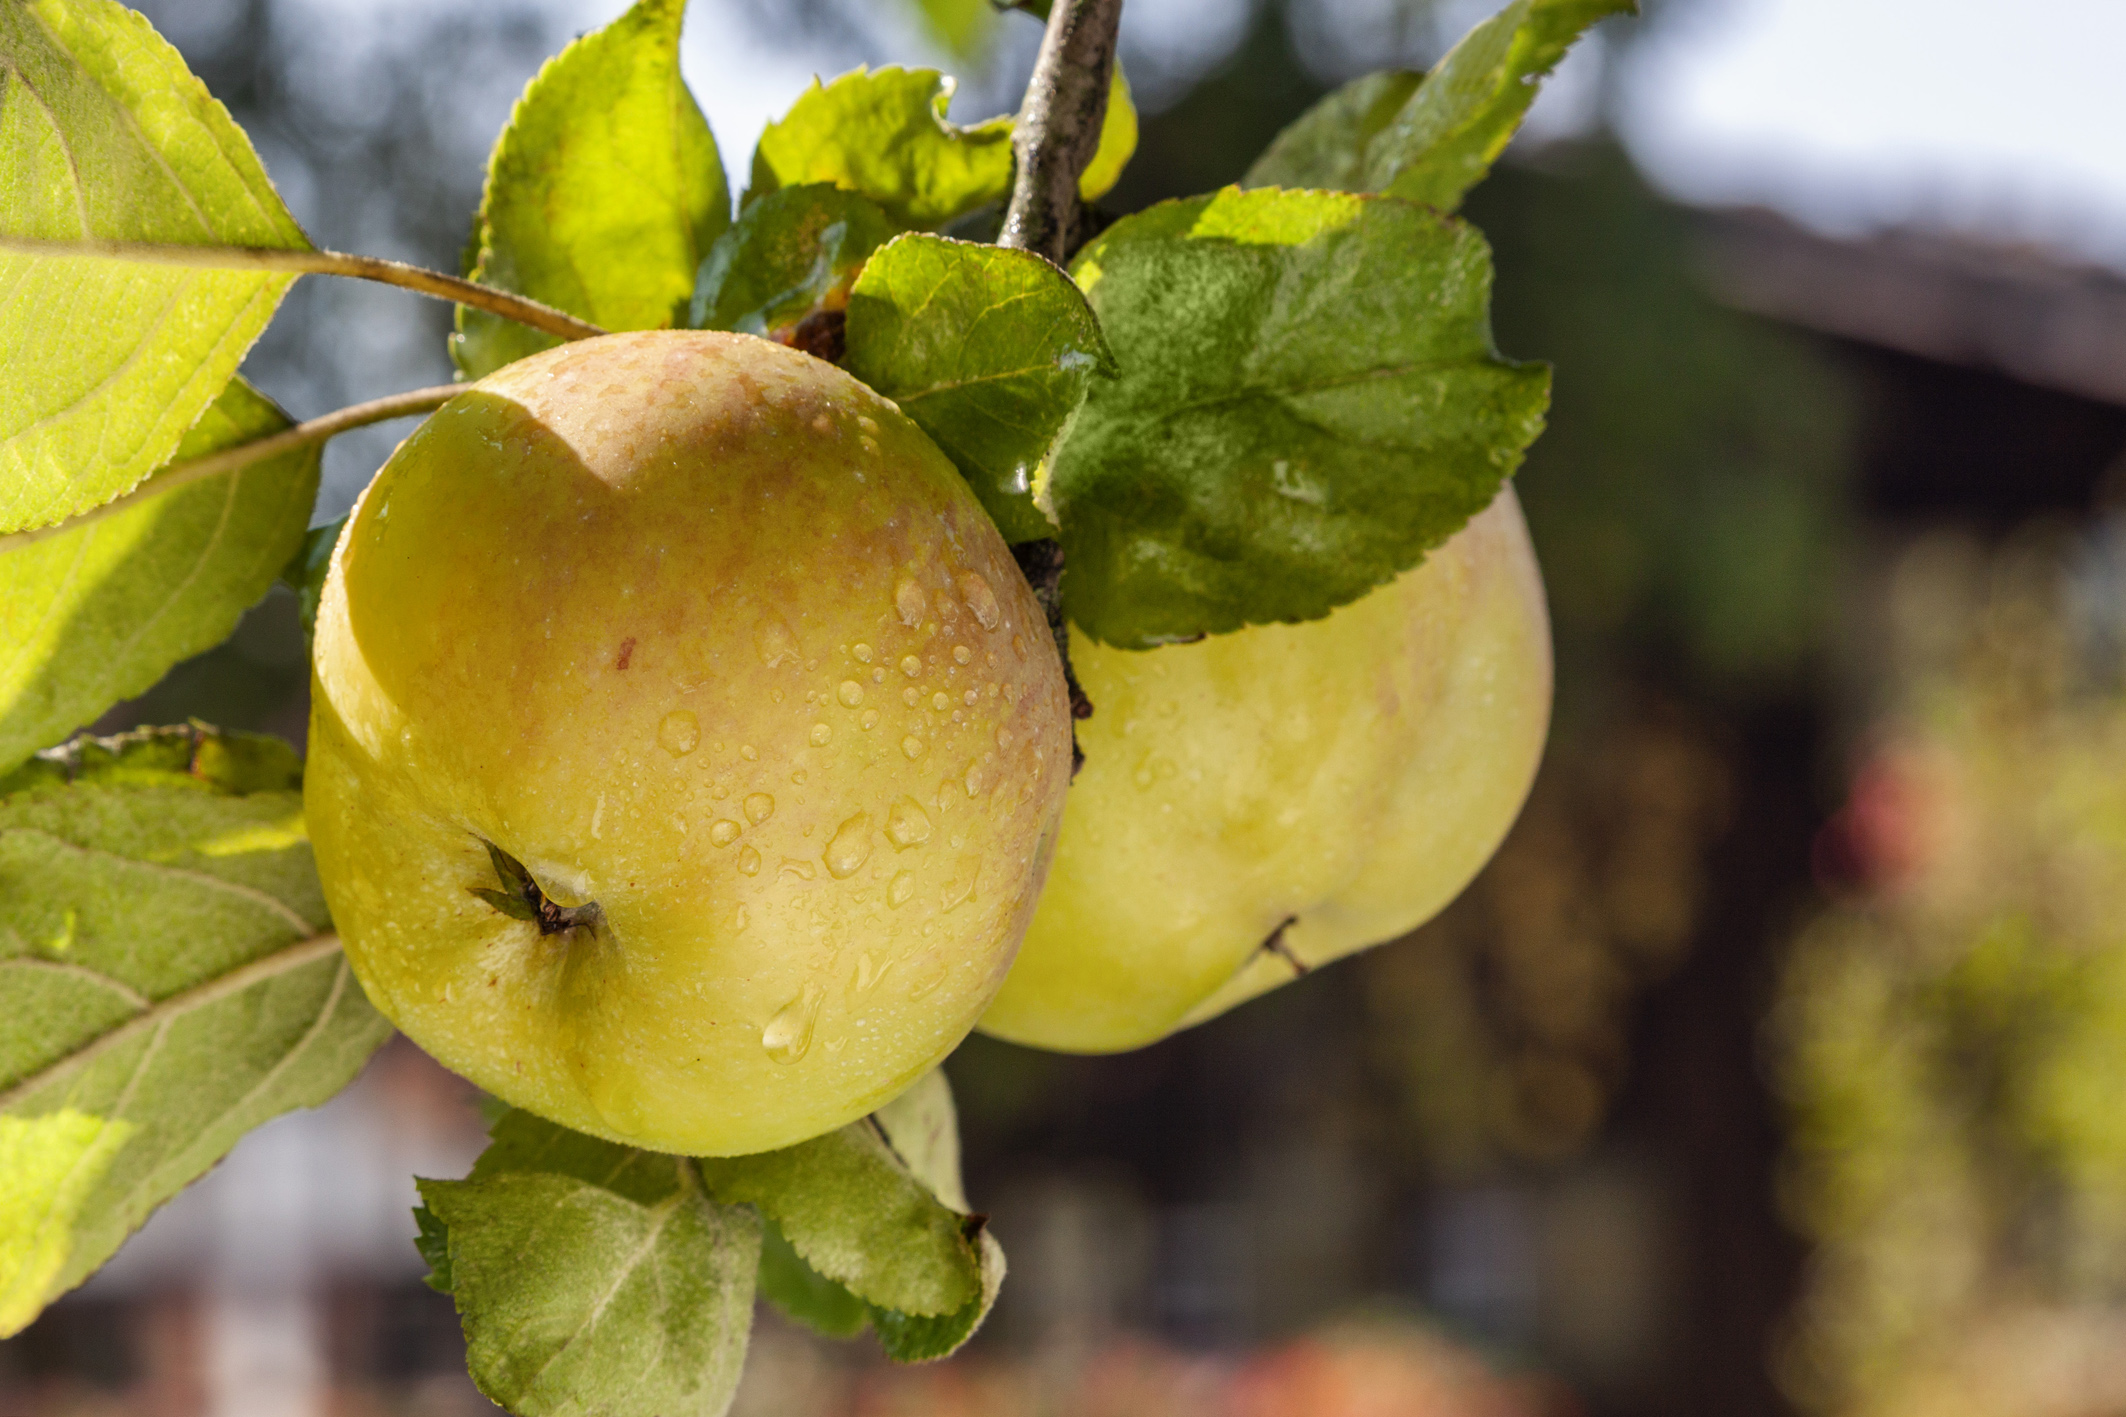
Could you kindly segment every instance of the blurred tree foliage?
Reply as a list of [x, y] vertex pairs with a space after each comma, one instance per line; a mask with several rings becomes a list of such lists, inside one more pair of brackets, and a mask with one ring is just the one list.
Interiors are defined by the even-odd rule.
[[1802, 931], [1782, 981], [1775, 1039], [1793, 1126], [1785, 1194], [1792, 1219], [1816, 1244], [1813, 1272], [1786, 1366], [1790, 1388], [1816, 1411], [1859, 1415], [2096, 1413], [2126, 1410], [2126, 924], [2126, 696], [2119, 687], [2117, 526], [2084, 538], [2039, 526], [1993, 550], [1942, 532], [1909, 546], [1889, 577], [1886, 649], [1891, 707], [1845, 806], [1819, 846], [1821, 870], [1847, 883], [1849, 895]]

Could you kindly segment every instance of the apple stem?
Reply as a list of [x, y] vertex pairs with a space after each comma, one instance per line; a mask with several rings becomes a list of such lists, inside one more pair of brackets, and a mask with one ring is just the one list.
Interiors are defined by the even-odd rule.
[[123, 511], [143, 501], [216, 476], [223, 475], [305, 446], [321, 443], [341, 432], [391, 419], [427, 413], [464, 390], [462, 385], [443, 385], [409, 391], [352, 405], [272, 434], [182, 463], [167, 465], [131, 491], [105, 504], [45, 527], [0, 535], [0, 554], [68, 533]]
[[1043, 40], [1012, 138], [1017, 173], [997, 245], [1032, 251], [1062, 267], [1089, 233], [1085, 208], [1078, 191], [1079, 180], [1097, 150], [1109, 96], [1122, 0], [1053, 0]]
[[477, 308], [568, 340], [604, 335], [605, 330], [539, 301], [473, 281], [393, 260], [333, 251], [93, 240], [56, 241], [0, 236], [0, 253], [53, 257], [92, 257], [137, 263], [292, 274], [327, 274], [379, 282]]

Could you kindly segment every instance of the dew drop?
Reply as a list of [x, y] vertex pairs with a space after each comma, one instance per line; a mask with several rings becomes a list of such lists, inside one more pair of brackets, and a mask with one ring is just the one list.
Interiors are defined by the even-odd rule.
[[876, 435], [879, 424], [868, 416], [859, 415], [856, 421], [861, 433]]
[[778, 878], [794, 878], [807, 881], [816, 879], [816, 870], [809, 861], [792, 858], [784, 858], [778, 869]]
[[771, 668], [777, 666], [787, 659], [801, 658], [797, 637], [785, 619], [779, 614], [772, 611], [759, 622], [755, 632], [756, 648], [763, 663]]
[[[803, 786], [809, 778], [806, 770], [801, 767], [792, 771], [790, 781], [795, 785]], [[809, 835], [810, 830], [808, 826], [805, 833]]]
[[897, 851], [904, 850], [927, 841], [931, 835], [932, 827], [929, 817], [912, 797], [902, 796], [890, 809], [887, 827], [887, 835]]
[[915, 707], [920, 701], [920, 690], [913, 685], [904, 689], [902, 695], [904, 703], [910, 707]]
[[753, 745], [747, 744], [741, 746], [740, 754], [742, 758], [748, 761], [753, 761], [757, 760], [758, 755]]
[[785, 1065], [797, 1063], [810, 1048], [824, 991], [816, 983], [807, 983], [799, 994], [780, 1009], [764, 1028], [761, 1037], [763, 1049], [773, 1061]]
[[971, 760], [966, 770], [963, 780], [965, 794], [971, 799], [980, 795], [987, 782], [987, 775], [981, 763]]
[[745, 907], [741, 904], [734, 911], [732, 919], [732, 928], [735, 933], [741, 933], [749, 926], [749, 917]]
[[920, 757], [924, 750], [924, 745], [921, 739], [913, 735], [907, 735], [902, 741], [902, 749], [906, 757], [912, 760]]
[[742, 849], [737, 867], [743, 875], [752, 876], [759, 874], [762, 864], [762, 858], [756, 849], [749, 845]]
[[938, 591], [934, 597], [934, 606], [941, 620], [948, 623], [956, 619], [959, 608], [945, 591]]
[[945, 965], [940, 962], [912, 983], [908, 996], [911, 1001], [920, 1000], [936, 990], [945, 980], [947, 973]]
[[826, 847], [823, 858], [829, 872], [835, 879], [846, 879], [857, 872], [868, 860], [873, 849], [871, 820], [866, 813], [858, 813], [841, 823]]
[[1001, 725], [997, 728], [995, 737], [999, 748], [1009, 748], [1015, 739], [1008, 725]]
[[969, 707], [975, 706], [978, 702], [980, 695], [978, 689], [970, 688], [963, 695], [963, 703]]
[[887, 895], [889, 906], [896, 908], [904, 904], [913, 894], [915, 887], [915, 877], [913, 872], [904, 870], [896, 874], [889, 885]]
[[934, 710], [942, 712], [949, 706], [950, 701], [947, 695], [942, 692], [937, 692], [932, 696], [931, 703]]
[[814, 723], [810, 733], [810, 741], [814, 746], [825, 745], [831, 739], [832, 729], [827, 723]]
[[895, 601], [896, 608], [904, 625], [913, 628], [919, 625], [927, 608], [927, 599], [922, 589], [913, 578], [903, 577], [896, 586]]
[[952, 652], [955, 663], [965, 665], [972, 661], [972, 653], [969, 647], [965, 645], [956, 645]]
[[775, 808], [774, 798], [768, 793], [753, 793], [744, 798], [743, 809], [748, 820], [756, 826], [764, 822], [772, 815]]
[[847, 707], [854, 708], [860, 706], [864, 700], [864, 689], [854, 680], [845, 680], [839, 686], [837, 694], [840, 703]]
[[900, 662], [900, 667], [905, 676], [913, 678], [920, 674], [922, 667], [921, 660], [916, 656], [911, 654], [904, 657]]
[[699, 721], [694, 713], [685, 709], [677, 709], [665, 715], [660, 724], [657, 735], [660, 745], [675, 757], [683, 757], [694, 750], [700, 739]]
[[875, 709], [868, 709], [862, 715], [860, 721], [860, 727], [865, 730], [874, 729], [880, 718], [879, 712]]
[[876, 986], [894, 966], [894, 961], [889, 960], [883, 965], [879, 965], [868, 951], [859, 955], [856, 972], [855, 983], [858, 992], [867, 992]]
[[1027, 649], [1023, 636], [1015, 634], [1012, 639], [1012, 647], [1017, 656], [1022, 660], [1027, 659]]
[[873, 648], [867, 643], [857, 643], [852, 650], [853, 657], [860, 663], [869, 663], [873, 657]]
[[964, 572], [958, 579], [958, 585], [962, 598], [984, 629], [995, 630], [1001, 622], [1001, 610], [993, 590], [983, 577], [973, 572]]
[[738, 839], [743, 829], [737, 821], [722, 818], [713, 824], [709, 833], [711, 844], [718, 848], [726, 847]]
[[859, 440], [860, 445], [867, 454], [876, 454], [879, 450], [879, 445], [875, 439], [865, 435], [860, 435]]
[[882, 666], [872, 671], [871, 677], [873, 684], [883, 683], [886, 678], [886, 671]]
[[979, 860], [962, 863], [952, 878], [948, 880], [941, 894], [940, 903], [943, 910], [948, 913], [974, 897], [979, 869]]

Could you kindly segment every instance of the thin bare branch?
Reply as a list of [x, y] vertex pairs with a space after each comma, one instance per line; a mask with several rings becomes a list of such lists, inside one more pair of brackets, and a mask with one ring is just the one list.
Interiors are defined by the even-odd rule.
[[1110, 88], [1122, 0], [1053, 0], [1042, 44], [1012, 138], [1017, 164], [1014, 188], [997, 244], [1032, 251], [1062, 266], [1083, 241], [1086, 224], [1077, 184], [1098, 148]]
[[570, 341], [607, 333], [603, 329], [541, 302], [465, 279], [394, 260], [331, 251], [106, 241], [52, 241], [0, 236], [0, 254], [91, 257], [137, 263], [292, 274], [326, 274], [374, 281], [474, 307]]
[[464, 389], [464, 385], [445, 385], [414, 390], [353, 405], [262, 438], [230, 447], [188, 462], [169, 465], [121, 497], [50, 526], [0, 535], [0, 554], [68, 533], [127, 509], [143, 501], [213, 477], [223, 475], [292, 450], [329, 439], [339, 433], [378, 422], [430, 412]]

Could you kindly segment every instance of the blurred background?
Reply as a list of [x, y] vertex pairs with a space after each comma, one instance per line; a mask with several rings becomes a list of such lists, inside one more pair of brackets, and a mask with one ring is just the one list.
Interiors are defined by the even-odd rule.
[[[1559, 654], [1557, 729], [1530, 804], [1501, 854], [1463, 898], [1427, 928], [1151, 1049], [1110, 1059], [1049, 1056], [974, 1038], [953, 1058], [972, 1192], [1010, 1251], [1013, 1274], [988, 1329], [950, 1363], [903, 1371], [762, 1316], [740, 1413], [1312, 1417], [1761, 1414], [2089, 1417], [2126, 1413], [2126, 692], [2126, 8], [2111, 0], [1650, 0], [1645, 19], [1604, 27], [1557, 75], [1508, 160], [1468, 204], [1497, 251], [1500, 345], [1556, 365], [1553, 419], [1518, 480], [1548, 580]], [[463, 1174], [483, 1140], [467, 1091], [400, 1041], [341, 1099], [263, 1128], [81, 1290], [0, 1349], [0, 1414], [477, 1414], [450, 1303], [420, 1286], [409, 1176]], [[494, 134], [537, 64], [620, 0], [158, 0], [144, 9], [250, 132], [297, 215], [322, 244], [454, 268]], [[1128, 0], [1123, 58], [1147, 121], [1114, 211], [1227, 183], [1313, 98], [1367, 68], [1429, 64], [1491, 0]], [[737, 174], [761, 126], [811, 77], [869, 62], [931, 62], [961, 75], [956, 118], [1008, 110], [1030, 66], [1038, 26], [975, 0], [694, 0], [686, 45], [691, 81]], [[245, 369], [297, 416], [448, 378], [445, 308], [373, 286], [303, 282]], [[231, 640], [97, 726], [204, 719], [302, 736], [305, 665], [292, 600], [276, 591]], [[339, 516], [406, 424], [336, 441], [318, 520]]]

